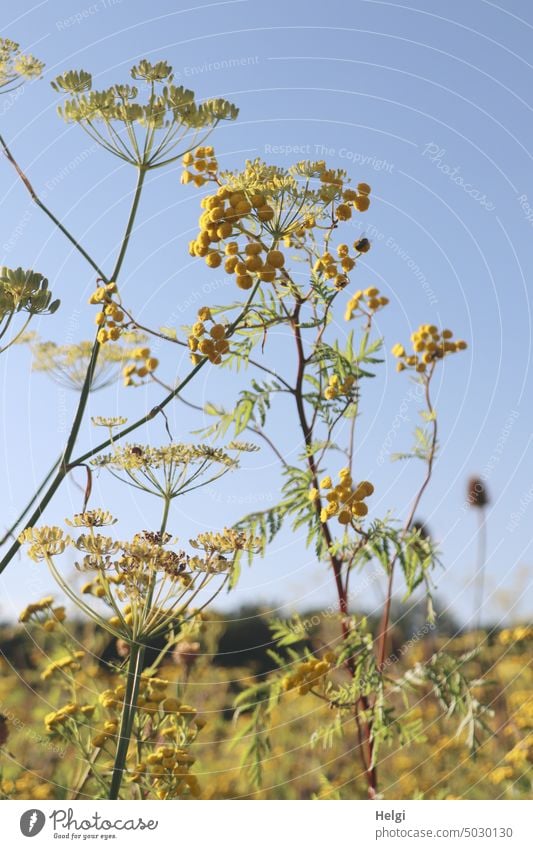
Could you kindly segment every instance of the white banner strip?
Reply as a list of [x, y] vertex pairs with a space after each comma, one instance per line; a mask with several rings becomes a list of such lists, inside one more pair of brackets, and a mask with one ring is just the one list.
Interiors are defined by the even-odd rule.
[[68, 840], [81, 845], [107, 845], [144, 848], [148, 846], [229, 849], [280, 849], [294, 845], [324, 848], [337, 844], [345, 849], [364, 847], [409, 847], [415, 849], [446, 847], [512, 847], [516, 849], [531, 849], [533, 842], [532, 826], [533, 803], [525, 801], [400, 801], [396, 802], [336, 801], [207, 801], [115, 802], [101, 801], [51, 802], [5, 801], [2, 806], [2, 845], [7, 848], [31, 845], [36, 848], [57, 846]]

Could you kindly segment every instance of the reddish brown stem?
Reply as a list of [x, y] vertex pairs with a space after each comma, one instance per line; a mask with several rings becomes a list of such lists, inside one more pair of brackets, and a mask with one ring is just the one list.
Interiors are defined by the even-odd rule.
[[[297, 349], [298, 367], [294, 393], [298, 416], [305, 443], [307, 460], [314, 488], [319, 489], [318, 472], [316, 461], [312, 448], [312, 429], [308, 422], [302, 393], [306, 362], [299, 322], [302, 302], [298, 299], [291, 321]], [[367, 718], [362, 722], [359, 711], [359, 707], [366, 712], [370, 708], [367, 696], [361, 696], [355, 711], [355, 720], [358, 731], [362, 761], [368, 786], [368, 793], [371, 800], [377, 796], [377, 771], [373, 761], [373, 748], [371, 724]], [[332, 553], [333, 541], [328, 523], [321, 520], [321, 500], [317, 497], [315, 507], [322, 535], [327, 547], [335, 581], [341, 620], [342, 637], [345, 641], [350, 634], [347, 620], [348, 610], [348, 601], [346, 587], [342, 578], [342, 561]], [[354, 671], [353, 658], [347, 658], [346, 665], [349, 672], [353, 677]]]

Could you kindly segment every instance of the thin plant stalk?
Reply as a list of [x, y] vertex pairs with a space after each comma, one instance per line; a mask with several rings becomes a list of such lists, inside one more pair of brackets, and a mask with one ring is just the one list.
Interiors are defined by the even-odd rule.
[[0, 539], [0, 547], [13, 535], [23, 518], [28, 514], [38, 497], [44, 489], [54, 474], [61, 461], [61, 456], [55, 462], [41, 483], [24, 509], [15, 521]]
[[[57, 475], [54, 479], [25, 526], [25, 529], [33, 527], [39, 519], [67, 475], [70, 471], [113, 444], [117, 443], [125, 437], [153, 419], [170, 403], [205, 365], [208, 360], [204, 357], [175, 388], [157, 405], [130, 425], [126, 427], [113, 436], [71, 461], [66, 466], [62, 463]], [[229, 338], [248, 312], [261, 282], [259, 280], [253, 288], [247, 301], [238, 316], [229, 326], [227, 336]], [[16, 539], [0, 562], [0, 574], [2, 573], [20, 548], [20, 542]]]
[[[302, 301], [298, 300], [291, 320], [297, 351], [298, 366], [294, 394], [297, 410], [298, 419], [306, 447], [307, 460], [314, 488], [319, 488], [318, 467], [313, 448], [313, 426], [308, 423], [304, 402], [303, 393], [306, 363], [301, 332], [300, 317]], [[320, 504], [317, 499], [316, 510], [321, 532], [327, 547], [333, 572], [338, 601], [342, 634], [344, 640], [348, 635], [348, 628], [346, 620], [348, 613], [347, 587], [342, 578], [342, 564], [338, 557], [332, 553], [333, 540], [328, 523], [320, 518]], [[372, 758], [372, 747], [371, 726], [368, 720], [361, 721], [358, 707], [355, 708], [355, 719], [359, 740], [359, 749], [363, 767], [367, 782], [369, 797], [374, 799], [377, 794], [377, 770]], [[360, 709], [366, 713], [369, 707], [367, 698], [362, 695]], [[350, 674], [354, 672], [353, 663], [348, 658], [347, 667]]]
[[131, 736], [131, 731], [135, 714], [145, 648], [141, 643], [130, 643], [130, 653], [127, 673], [126, 690], [124, 698], [118, 741], [109, 794], [109, 800], [118, 800]]
[[[79, 463], [73, 464], [69, 463], [79, 432], [85, 411], [97, 363], [98, 355], [101, 347], [96, 336], [74, 420], [59, 465], [58, 471], [50, 486], [27, 523], [26, 528], [31, 527], [38, 521], [46, 507], [70, 470]], [[137, 184], [125, 232], [111, 279], [116, 280], [120, 271], [126, 253], [138, 208], [145, 176], [145, 169], [139, 168]], [[16, 539], [0, 563], [0, 574], [8, 564], [21, 545]], [[69, 235], [70, 240], [79, 248], [85, 257], [85, 253], [73, 237]], [[33, 190], [20, 171], [23, 180], [30, 188], [33, 197]], [[105, 282], [109, 280], [97, 269]], [[96, 264], [90, 263], [96, 268]]]
[[[130, 643], [130, 653], [127, 672], [126, 691], [124, 696], [118, 742], [114, 764], [109, 795], [110, 800], [118, 799], [131, 738], [134, 721], [137, 709], [137, 701], [145, 651], [142, 632], [136, 640]], [[142, 622], [146, 620], [152, 601], [156, 578], [156, 574], [154, 570], [141, 618], [141, 631], [142, 631]], [[171, 499], [167, 496], [164, 500], [164, 507], [160, 530], [161, 543], [165, 533], [168, 520]]]
[[43, 202], [36, 193], [30, 181], [15, 159], [1, 134], [0, 137], [0, 144], [6, 157], [15, 170], [28, 191], [33, 201], [65, 236], [101, 278], [109, 282], [96, 262], [84, 248], [80, 243]]
[[[435, 362], [425, 382], [425, 398], [428, 413], [432, 416], [432, 433], [429, 451], [427, 459], [426, 474], [422, 483], [414, 499], [403, 529], [401, 538], [403, 539], [409, 531], [423, 495], [431, 480], [437, 446], [438, 428], [437, 418], [432, 403], [430, 392], [430, 384], [434, 369]], [[388, 565], [389, 578], [388, 579], [386, 601], [378, 638], [378, 669], [382, 671], [385, 660], [390, 621], [394, 574], [394, 569], [399, 553], [395, 553]]]
[[478, 514], [477, 554], [474, 610], [475, 622], [475, 627], [477, 631], [481, 628], [482, 618], [482, 611], [484, 595], [485, 573], [487, 542], [486, 512], [484, 507], [478, 507]]

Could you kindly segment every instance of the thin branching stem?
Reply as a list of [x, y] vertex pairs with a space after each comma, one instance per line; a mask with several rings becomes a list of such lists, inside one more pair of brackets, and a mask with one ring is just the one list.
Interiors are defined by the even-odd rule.
[[[432, 475], [437, 446], [438, 428], [437, 418], [432, 404], [430, 392], [430, 385], [435, 366], [435, 360], [428, 374], [424, 379], [425, 387], [425, 398], [427, 410], [431, 418], [432, 431], [430, 444], [426, 462], [426, 473], [423, 481], [413, 501], [403, 528], [400, 538], [400, 544], [409, 531], [425, 491], [429, 485]], [[398, 548], [388, 563], [388, 578], [385, 604], [377, 640], [378, 669], [382, 670], [385, 662], [387, 642], [390, 625], [390, 614], [392, 599], [395, 565], [398, 558]]]

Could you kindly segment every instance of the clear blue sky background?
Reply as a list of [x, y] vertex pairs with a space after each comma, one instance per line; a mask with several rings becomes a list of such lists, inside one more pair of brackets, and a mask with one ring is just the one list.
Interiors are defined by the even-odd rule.
[[[437, 4], [426, 0], [407, 2], [280, 0], [188, 4], [178, 0], [96, 0], [95, 4], [54, 0], [34, 4], [24, 0], [2, 13], [1, 34], [16, 40], [47, 62], [45, 79], [25, 87], [15, 103], [1, 104], [1, 129], [39, 193], [108, 271], [122, 233], [135, 178], [134, 170], [96, 148], [78, 127], [65, 126], [55, 113], [58, 98], [47, 83], [58, 73], [75, 67], [92, 71], [98, 86], [126, 80], [130, 66], [142, 57], [170, 60], [180, 81], [204, 97], [225, 96], [241, 108], [239, 122], [219, 129], [214, 140], [221, 163], [231, 168], [256, 155], [284, 165], [303, 157], [286, 149], [303, 145], [308, 158], [323, 158], [373, 186], [373, 206], [354, 226], [354, 236], [364, 230], [375, 242], [353, 278], [356, 286], [378, 285], [392, 300], [378, 322], [388, 350], [422, 321], [450, 327], [471, 344], [467, 353], [449, 360], [440, 372], [435, 398], [441, 424], [441, 449], [433, 484], [420, 511], [442, 548], [444, 569], [436, 575], [439, 598], [461, 619], [471, 617], [476, 517], [465, 505], [465, 484], [470, 473], [485, 473], [490, 494], [486, 619], [522, 619], [531, 613], [531, 525], [533, 521], [530, 282], [533, 264], [532, 227], [525, 203], [533, 205], [531, 69], [532, 9], [526, 0]], [[121, 282], [127, 304], [148, 324], [187, 323], [203, 301], [228, 302], [235, 294], [229, 279], [190, 259], [185, 248], [198, 216], [198, 192], [179, 184], [179, 165], [150, 174]], [[30, 353], [16, 346], [0, 358], [1, 454], [0, 517], [3, 526], [13, 518], [62, 446], [76, 399], [41, 375], [31, 375]], [[1, 160], [0, 250], [3, 265], [31, 267], [47, 275], [63, 303], [59, 313], [33, 326], [45, 337], [61, 342], [93, 335], [93, 310], [86, 305], [95, 275], [32, 203], [7, 161]], [[359, 474], [376, 482], [372, 516], [392, 510], [404, 516], [423, 469], [378, 461], [388, 437], [391, 451], [408, 449], [417, 414], [405, 376], [396, 376], [388, 353], [386, 365], [364, 396], [357, 459]], [[331, 577], [306, 549], [300, 536], [287, 531], [275, 541], [266, 559], [245, 570], [238, 589], [220, 602], [227, 606], [256, 601], [306, 608], [332, 602]], [[170, 530], [186, 538], [275, 501], [281, 484], [277, 466], [267, 447], [214, 490], [175, 504]], [[156, 513], [152, 500], [99, 478], [92, 504], [104, 503], [122, 518], [124, 533], [155, 525]], [[50, 588], [45, 569], [20, 558], [3, 575], [1, 617], [13, 616], [23, 603]], [[133, 392], [117, 386], [92, 395], [89, 414], [131, 414], [155, 404], [161, 393], [153, 386]], [[186, 397], [194, 401], [217, 400], [230, 404], [245, 381], [205, 368]], [[82, 492], [70, 482], [45, 514], [50, 524], [81, 508]], [[169, 411], [174, 437], [185, 440], [200, 421], [178, 404]], [[300, 444], [279, 408], [273, 430], [282, 449], [293, 459]], [[186, 362], [172, 349], [165, 355], [161, 375], [170, 381], [186, 372]], [[155, 442], [166, 439], [162, 421], [157, 420], [145, 435]], [[79, 445], [89, 445], [96, 435], [89, 424], [82, 432]], [[371, 608], [380, 601], [376, 586], [366, 600]], [[283, 368], [282, 341], [275, 362]], [[339, 333], [347, 332], [339, 315]]]

